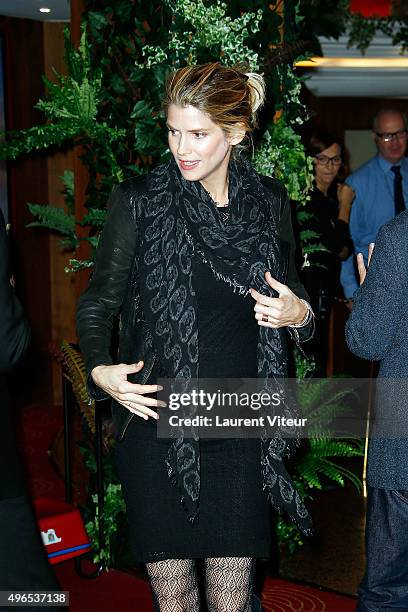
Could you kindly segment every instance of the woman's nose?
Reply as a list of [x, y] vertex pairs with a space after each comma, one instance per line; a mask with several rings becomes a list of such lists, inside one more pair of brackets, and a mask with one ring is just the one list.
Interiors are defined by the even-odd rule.
[[191, 153], [191, 145], [189, 136], [181, 134], [179, 139], [177, 151], [179, 155], [183, 155], [186, 154]]

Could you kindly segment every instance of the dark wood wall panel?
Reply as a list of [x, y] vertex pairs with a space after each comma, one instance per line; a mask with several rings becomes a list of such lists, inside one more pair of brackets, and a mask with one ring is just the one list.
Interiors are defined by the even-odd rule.
[[402, 110], [404, 112], [408, 112], [408, 100], [396, 99], [368, 98], [351, 98], [347, 97], [341, 98], [318, 98], [309, 93], [305, 93], [305, 101], [312, 116], [313, 122], [337, 134], [339, 138], [343, 139], [345, 130], [350, 129], [371, 129], [373, 118], [377, 111], [385, 107], [390, 107]]
[[[77, 274], [66, 274], [65, 269], [69, 264], [69, 259], [73, 256], [73, 252], [62, 252], [60, 246], [61, 236], [49, 232], [50, 256], [51, 309], [52, 331], [52, 344], [58, 348], [63, 340], [76, 342], [75, 318]], [[55, 81], [54, 68], [61, 74], [66, 74], [66, 68], [64, 58], [64, 29], [66, 24], [45, 22], [43, 26], [44, 36], [44, 51], [45, 75], [51, 81]], [[74, 148], [60, 152], [56, 152], [48, 156], [48, 202], [57, 207], [65, 208], [61, 178], [65, 170], [74, 170]], [[52, 364], [52, 373], [53, 403], [59, 405], [62, 401], [61, 368], [55, 359]]]
[[[49, 233], [44, 230], [35, 230], [25, 227], [32, 219], [27, 207], [27, 202], [46, 203], [48, 195], [47, 170], [47, 160], [45, 155], [39, 154], [20, 158], [15, 162], [8, 163], [9, 207], [11, 227], [11, 237], [17, 289], [31, 324], [33, 337], [24, 377], [24, 386], [34, 398], [38, 388], [48, 386], [50, 374], [50, 364], [48, 347], [51, 337], [50, 283], [49, 276], [50, 255], [49, 246]], [[43, 121], [42, 116], [33, 107], [43, 93], [42, 75], [44, 71], [43, 38], [43, 24], [39, 21], [1, 17], [0, 28], [4, 42], [6, 114], [6, 125], [8, 130], [27, 128]]]

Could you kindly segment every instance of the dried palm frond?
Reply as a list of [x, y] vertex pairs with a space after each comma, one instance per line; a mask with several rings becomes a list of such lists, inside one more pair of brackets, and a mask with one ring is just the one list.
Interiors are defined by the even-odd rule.
[[86, 381], [86, 373], [84, 361], [80, 350], [76, 348], [66, 341], [63, 341], [61, 347], [62, 363], [63, 375], [70, 381], [75, 398], [79, 408], [91, 432], [95, 434], [95, 421], [94, 417], [95, 411], [95, 403], [90, 397], [87, 390]]

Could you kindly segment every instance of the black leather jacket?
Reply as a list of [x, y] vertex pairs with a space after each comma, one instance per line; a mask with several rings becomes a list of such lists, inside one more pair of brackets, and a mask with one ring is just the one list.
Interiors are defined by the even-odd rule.
[[[92, 398], [98, 401], [109, 397], [94, 384], [90, 375], [93, 368], [99, 365], [109, 365], [113, 363], [110, 349], [113, 323], [116, 316], [120, 314], [119, 331], [119, 348], [115, 363], [131, 364], [143, 360], [144, 366], [140, 372], [129, 377], [130, 382], [143, 384], [147, 381], [157, 358], [153, 345], [152, 336], [144, 319], [139, 291], [138, 265], [140, 244], [138, 220], [142, 207], [149, 204], [146, 177], [136, 177], [123, 182], [113, 190], [108, 203], [109, 213], [97, 251], [94, 269], [88, 287], [80, 299], [77, 314], [77, 324], [80, 346], [84, 355], [88, 381], [88, 389]], [[276, 180], [262, 176], [263, 183], [276, 197], [276, 203], [280, 211], [280, 242], [286, 261], [284, 274], [287, 284], [297, 296], [308, 300], [307, 294], [299, 280], [294, 261], [295, 244], [292, 229], [289, 204], [283, 186]], [[115, 428], [119, 440], [123, 439], [129, 424], [135, 415], [114, 400], [112, 410]], [[307, 340], [313, 335], [314, 326], [313, 321], [302, 329], [287, 328], [298, 343]]]

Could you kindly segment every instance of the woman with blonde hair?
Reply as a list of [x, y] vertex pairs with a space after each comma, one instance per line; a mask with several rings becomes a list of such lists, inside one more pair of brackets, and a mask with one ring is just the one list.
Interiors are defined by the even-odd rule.
[[[259, 176], [239, 153], [256, 123], [256, 114], [264, 99], [264, 81], [260, 75], [246, 72], [241, 66], [230, 68], [214, 63], [178, 69], [169, 76], [163, 105], [167, 120], [170, 161], [143, 177], [128, 179], [115, 188], [110, 198], [108, 219], [97, 251], [94, 273], [78, 307], [78, 331], [89, 377], [89, 391], [96, 400], [112, 396], [118, 471], [126, 501], [134, 559], [146, 563], [156, 609], [165, 612], [196, 612], [200, 607], [196, 560], [202, 559], [207, 607], [212, 612], [245, 612], [261, 608], [252, 594], [255, 559], [270, 557], [271, 528], [269, 499], [275, 509], [286, 510], [306, 533], [310, 527], [309, 516], [281, 461], [290, 448], [285, 438], [232, 439], [157, 438], [157, 408], [164, 405], [155, 396], [158, 378], [190, 379], [201, 378], [268, 378], [287, 375], [286, 329], [297, 341], [309, 338], [313, 332], [313, 316], [295, 270], [293, 257], [294, 243], [285, 189], [274, 179]], [[112, 319], [120, 314], [119, 351], [114, 363], [110, 353]]]

